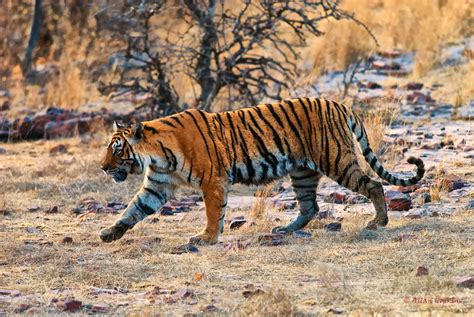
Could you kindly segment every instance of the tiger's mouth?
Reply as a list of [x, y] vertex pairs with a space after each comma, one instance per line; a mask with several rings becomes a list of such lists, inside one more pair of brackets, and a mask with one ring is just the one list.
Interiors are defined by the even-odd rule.
[[117, 183], [125, 181], [128, 175], [128, 173], [126, 171], [122, 170], [118, 170], [114, 172], [112, 176], [113, 176], [114, 181], [118, 182]]

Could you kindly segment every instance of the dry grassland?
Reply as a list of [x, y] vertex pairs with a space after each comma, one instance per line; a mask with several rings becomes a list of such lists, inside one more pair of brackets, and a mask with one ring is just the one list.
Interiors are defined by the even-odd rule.
[[[363, 229], [371, 216], [355, 214], [344, 219], [342, 232], [327, 232], [322, 229], [322, 222], [314, 220], [307, 229], [313, 236], [309, 239], [292, 239], [287, 246], [259, 246], [255, 236], [278, 224], [274, 219], [286, 217], [281, 211], [271, 209], [262, 197], [252, 211], [243, 214], [258, 225], [230, 232], [227, 227], [219, 245], [200, 248], [199, 253], [178, 255], [168, 254], [172, 248], [187, 241], [206, 222], [203, 210], [182, 213], [171, 217], [157, 216], [158, 222], [142, 222], [118, 242], [111, 244], [100, 243], [97, 232], [113, 221], [117, 215], [94, 213], [79, 218], [71, 212], [81, 199], [91, 197], [104, 204], [111, 201], [127, 202], [138, 188], [141, 179], [135, 176], [123, 184], [115, 184], [103, 175], [97, 164], [98, 155], [105, 140], [105, 133], [86, 141], [76, 138], [59, 142], [68, 145], [68, 153], [51, 156], [48, 150], [59, 141], [46, 141], [4, 145], [9, 154], [2, 157], [0, 180], [5, 208], [10, 214], [0, 216], [0, 288], [20, 290], [23, 294], [38, 294], [30, 313], [42, 315], [46, 313], [59, 314], [54, 305], [54, 299], [72, 296], [84, 303], [106, 304], [111, 314], [135, 313], [139, 315], [199, 313], [209, 305], [217, 307], [216, 314], [249, 315], [299, 315], [325, 313], [332, 309], [355, 315], [378, 314], [404, 314], [444, 316], [449, 313], [466, 313], [473, 310], [472, 290], [455, 287], [454, 277], [472, 274], [474, 259], [474, 214], [461, 208], [450, 218], [392, 219], [387, 228], [370, 231]], [[158, 287], [164, 289], [192, 289], [192, 295], [188, 298], [170, 301], [144, 294]], [[113, 295], [93, 295], [94, 288], [127, 289], [128, 293]], [[451, 298], [455, 303], [418, 303], [416, 298], [433, 300]], [[22, 310], [20, 303], [0, 308], [6, 314]], [[429, 268], [429, 275], [416, 277], [418, 266]], [[245, 238], [252, 242], [248, 247], [240, 247], [234, 241]], [[264, 293], [246, 298], [243, 292], [261, 289]], [[53, 206], [59, 206], [59, 212], [50, 214], [43, 211]], [[65, 235], [73, 238], [72, 244], [62, 244]], [[42, 207], [42, 211], [27, 211], [34, 206]]]

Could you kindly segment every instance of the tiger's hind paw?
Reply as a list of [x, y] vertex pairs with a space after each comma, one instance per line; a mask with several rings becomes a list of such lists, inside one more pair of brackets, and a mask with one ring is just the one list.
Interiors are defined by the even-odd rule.
[[124, 227], [120, 227], [113, 225], [113, 226], [101, 230], [99, 234], [100, 238], [103, 242], [109, 243], [115, 240], [119, 239], [124, 235], [127, 230], [128, 229]]
[[291, 230], [289, 230], [287, 226], [276, 226], [278, 227], [274, 227], [271, 232], [274, 234], [289, 234], [293, 231]]
[[370, 221], [369, 222], [366, 227], [367, 228], [373, 228], [379, 226], [385, 227], [388, 223], [388, 217], [384, 217], [386, 218], [376, 218]]

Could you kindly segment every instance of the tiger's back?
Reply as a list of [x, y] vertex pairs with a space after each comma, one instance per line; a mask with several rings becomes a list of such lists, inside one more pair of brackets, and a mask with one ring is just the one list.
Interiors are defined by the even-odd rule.
[[356, 155], [354, 136], [358, 142], [365, 159], [379, 176], [393, 184], [408, 185], [416, 183], [424, 174], [423, 161], [409, 157], [409, 162], [418, 165], [417, 174], [409, 179], [399, 179], [384, 169], [370, 148], [365, 130], [360, 119], [347, 107], [336, 102], [314, 98], [299, 98], [229, 112], [207, 113], [200, 110], [188, 110], [172, 116], [143, 123], [137, 130], [141, 130], [139, 138], [128, 137], [138, 158], [138, 163], [146, 167], [147, 179], [155, 182], [145, 181], [144, 191], [153, 185], [151, 192], [157, 193], [165, 185], [176, 187], [185, 184], [202, 188], [206, 206], [207, 222], [206, 230], [194, 238], [194, 242], [215, 242], [219, 231], [223, 231], [223, 221], [229, 188], [233, 183], [264, 184], [289, 174], [300, 206], [300, 216], [287, 226], [275, 228], [275, 231], [289, 232], [300, 229], [312, 219], [319, 209], [316, 202], [316, 189], [322, 175], [326, 175], [345, 187], [371, 198], [376, 210], [375, 224], [385, 225], [388, 221], [382, 185], [366, 175]]

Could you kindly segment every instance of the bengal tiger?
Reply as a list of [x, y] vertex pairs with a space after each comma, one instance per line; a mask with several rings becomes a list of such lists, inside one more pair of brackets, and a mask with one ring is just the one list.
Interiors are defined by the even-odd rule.
[[159, 210], [173, 195], [177, 188], [185, 185], [201, 189], [206, 209], [206, 226], [202, 232], [190, 238], [190, 244], [215, 244], [223, 230], [228, 194], [232, 184], [239, 183], [260, 185], [265, 184], [289, 174], [299, 207], [299, 215], [287, 225], [274, 228], [273, 232], [289, 233], [303, 228], [319, 211], [316, 199], [316, 189], [321, 178], [324, 174], [346, 188], [370, 198], [375, 208], [375, 217], [369, 224], [384, 226], [389, 222], [382, 184], [366, 175], [356, 154], [354, 136], [358, 142], [364, 158], [379, 177], [394, 185], [408, 186], [416, 184], [424, 175], [424, 165], [422, 159], [411, 157], [406, 161], [417, 166], [416, 176], [406, 179], [399, 178], [385, 170], [369, 146], [368, 137], [361, 120], [348, 106], [332, 101], [315, 98], [298, 98], [234, 111], [211, 113], [194, 109], [151, 121], [122, 126], [114, 122], [114, 132], [100, 164], [102, 169], [117, 182], [124, 182], [129, 174], [145, 174], [143, 185], [120, 217], [112, 226], [101, 230], [100, 237], [104, 242], [111, 242], [120, 238], [140, 221]]

